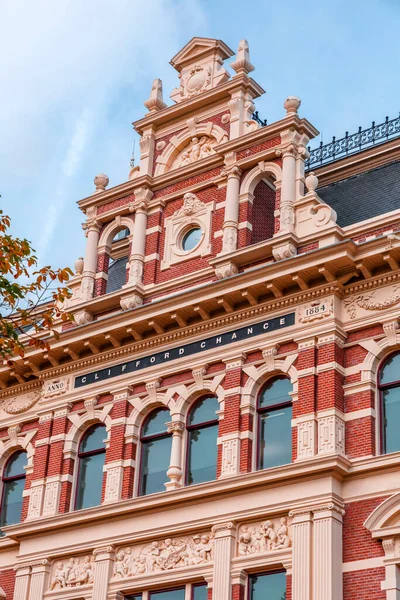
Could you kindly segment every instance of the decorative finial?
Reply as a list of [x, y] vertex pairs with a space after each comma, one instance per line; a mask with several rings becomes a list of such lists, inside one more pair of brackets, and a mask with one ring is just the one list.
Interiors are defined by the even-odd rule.
[[250, 60], [249, 46], [248, 41], [244, 39], [240, 41], [237, 52], [236, 59], [230, 66], [235, 70], [237, 74], [247, 74], [255, 69]]
[[144, 102], [145, 107], [149, 109], [150, 112], [153, 112], [161, 110], [167, 107], [163, 100], [162, 81], [158, 78], [153, 81], [149, 99]]
[[284, 104], [284, 108], [285, 108], [287, 112], [287, 115], [297, 114], [299, 108], [301, 104], [301, 100], [298, 98], [294, 96], [290, 96], [285, 100]]
[[96, 193], [100, 193], [98, 192], [106, 191], [105, 190], [109, 183], [109, 177], [105, 174], [101, 173], [97, 175], [96, 175], [94, 179], [94, 183], [96, 187], [95, 192]]
[[314, 172], [310, 172], [306, 178], [305, 179], [305, 183], [308, 191], [311, 192], [315, 192], [318, 186], [318, 180], [317, 176], [315, 176]]
[[81, 275], [83, 272], [84, 265], [84, 261], [83, 257], [79, 257], [75, 262], [74, 264], [75, 270], [77, 275]]
[[131, 169], [134, 168], [135, 164], [135, 158], [134, 154], [135, 148], [135, 139], [133, 143], [132, 153], [130, 161], [130, 165]]

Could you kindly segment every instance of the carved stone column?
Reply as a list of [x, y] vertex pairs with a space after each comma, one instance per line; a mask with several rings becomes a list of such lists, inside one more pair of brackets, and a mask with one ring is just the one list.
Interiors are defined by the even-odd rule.
[[135, 202], [132, 207], [135, 212], [135, 218], [132, 235], [131, 252], [129, 258], [129, 278], [128, 283], [122, 287], [130, 289], [130, 293], [122, 297], [121, 302], [121, 306], [123, 310], [134, 308], [142, 304], [142, 289], [145, 251], [148, 203], [153, 195], [152, 191], [146, 188], [140, 188], [135, 191]]
[[167, 472], [167, 475], [170, 481], [164, 484], [167, 490], [173, 490], [182, 487], [182, 479], [183, 475], [182, 466], [182, 443], [183, 433], [185, 429], [185, 424], [180, 421], [172, 421], [167, 423], [168, 429], [168, 433], [172, 433], [171, 455], [170, 466]]
[[16, 575], [14, 593], [14, 600], [28, 600], [29, 587], [30, 579], [30, 574], [31, 568], [28, 566], [23, 566], [21, 567], [15, 566]]
[[313, 507], [314, 518], [313, 547], [313, 580], [314, 596], [315, 600], [343, 600], [342, 547], [342, 524], [344, 511], [342, 507], [332, 502], [321, 506]]
[[223, 239], [222, 254], [228, 253], [237, 249], [238, 224], [239, 214], [239, 200], [240, 180], [242, 172], [241, 169], [232, 163], [237, 158], [234, 156], [228, 159], [229, 161], [223, 172], [227, 177], [226, 201], [223, 228]]
[[86, 229], [87, 240], [84, 262], [84, 267], [81, 286], [81, 296], [83, 301], [89, 300], [93, 297], [97, 262], [97, 250], [101, 226], [97, 221], [93, 219], [82, 226]]
[[107, 546], [94, 549], [93, 554], [95, 558], [94, 578], [93, 587], [93, 599], [100, 600], [107, 600], [108, 594], [108, 586], [111, 575], [112, 577], [112, 572], [114, 560], [114, 550], [113, 546]]
[[395, 563], [399, 560], [395, 552], [396, 542], [395, 538], [387, 538], [382, 541], [382, 545], [385, 552], [385, 558], [387, 562], [385, 565], [385, 579], [380, 586], [382, 590], [386, 591], [386, 600], [400, 600], [400, 569], [398, 564]]
[[31, 564], [31, 574], [29, 594], [29, 600], [43, 600], [43, 594], [47, 591], [48, 587], [48, 579], [50, 568], [50, 562], [46, 559], [44, 559], [38, 563]]
[[292, 140], [294, 140], [294, 132], [287, 131], [282, 133], [282, 139], [287, 140], [288, 144], [282, 151], [282, 173], [281, 194], [280, 217], [280, 233], [287, 232], [292, 232], [294, 228], [294, 205], [296, 194], [296, 148]]
[[289, 516], [294, 517], [291, 524], [292, 538], [292, 600], [310, 600], [312, 583], [311, 579], [312, 567], [311, 553], [312, 541], [312, 515], [311, 510], [305, 509], [290, 511]]
[[232, 522], [228, 522], [213, 526], [212, 530], [215, 536], [214, 541], [214, 560], [213, 583], [213, 598], [220, 600], [231, 600], [231, 562], [234, 555], [236, 536], [236, 525]]

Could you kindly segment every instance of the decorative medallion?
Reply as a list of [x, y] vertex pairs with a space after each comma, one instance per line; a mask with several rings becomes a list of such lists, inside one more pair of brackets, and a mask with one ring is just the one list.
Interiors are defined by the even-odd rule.
[[199, 65], [195, 65], [190, 71], [185, 81], [181, 85], [181, 95], [185, 97], [190, 97], [200, 93], [201, 92], [210, 85], [211, 79], [211, 68], [209, 67], [205, 68], [205, 67]]
[[35, 391], [19, 396], [8, 399], [1, 403], [0, 404], [0, 408], [4, 411], [9, 414], [18, 414], [24, 412], [28, 410], [37, 403], [41, 396], [40, 391]]

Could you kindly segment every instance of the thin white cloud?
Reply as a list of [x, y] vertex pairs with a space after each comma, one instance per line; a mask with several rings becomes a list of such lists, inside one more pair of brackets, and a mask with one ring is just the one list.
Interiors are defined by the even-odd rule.
[[[2, 34], [0, 38], [0, 53], [3, 58], [0, 68], [0, 128], [2, 140], [0, 147], [0, 178], [5, 208], [12, 216], [17, 232], [30, 238], [42, 259], [49, 263], [49, 255], [58, 262], [61, 245], [70, 261], [70, 254], [77, 251], [70, 239], [81, 235], [75, 201], [93, 190], [91, 180], [97, 171], [106, 170], [113, 184], [118, 183], [113, 172], [121, 173], [121, 155], [116, 152], [122, 131], [129, 136], [129, 121], [139, 110], [144, 114], [142, 86], [149, 90], [153, 78], [171, 70], [167, 61], [189, 38], [203, 28], [206, 18], [199, 0], [100, 0], [59, 0], [55, 3], [44, 0], [10, 2], [0, 0], [2, 19]], [[125, 159], [124, 172], [128, 172], [129, 150]], [[167, 99], [169, 91], [167, 85], [165, 89]]]

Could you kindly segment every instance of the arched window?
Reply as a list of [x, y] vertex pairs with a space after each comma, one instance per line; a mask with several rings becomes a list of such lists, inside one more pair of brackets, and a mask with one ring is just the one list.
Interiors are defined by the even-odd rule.
[[26, 475], [24, 467], [27, 463], [27, 459], [26, 452], [22, 451], [17, 451], [8, 460], [3, 471], [2, 482], [2, 500], [0, 508], [0, 527], [15, 524], [20, 522], [21, 517], [23, 497]]
[[257, 409], [258, 417], [258, 469], [264, 469], [276, 466], [290, 463], [292, 460], [292, 432], [291, 428], [292, 408], [290, 393], [292, 390], [291, 381], [284, 377], [270, 379], [262, 389], [258, 399], [258, 405]]
[[171, 448], [171, 434], [168, 433], [166, 424], [169, 414], [168, 410], [163, 408], [158, 408], [150, 414], [143, 425], [141, 437], [141, 453], [140, 476], [139, 495], [145, 495], [154, 493], [164, 491], [167, 478], [166, 474], [170, 464]]
[[102, 425], [96, 425], [87, 431], [80, 442], [78, 458], [79, 459], [75, 509], [82, 509], [100, 505], [101, 504], [103, 477], [103, 468], [105, 461], [105, 448], [106, 428]]
[[381, 449], [382, 453], [388, 453], [400, 451], [400, 438], [399, 433], [400, 411], [400, 352], [390, 356], [383, 364], [379, 373], [379, 385], [381, 404]]
[[218, 421], [216, 412], [219, 408], [218, 400], [212, 396], [206, 396], [196, 401], [191, 409], [189, 413], [187, 424], [188, 436], [187, 457], [187, 467], [186, 482], [188, 485], [200, 483], [216, 479], [217, 453]]

